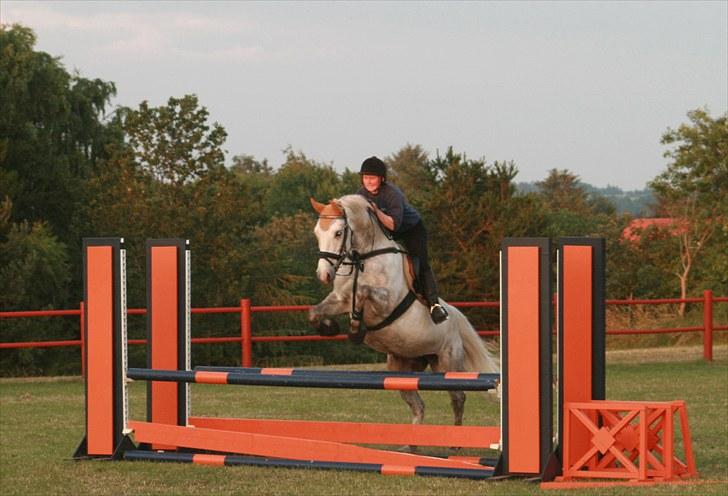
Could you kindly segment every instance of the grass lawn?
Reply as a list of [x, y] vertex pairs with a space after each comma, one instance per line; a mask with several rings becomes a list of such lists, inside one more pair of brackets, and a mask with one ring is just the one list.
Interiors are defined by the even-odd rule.
[[[393, 477], [353, 472], [242, 467], [214, 467], [185, 464], [160, 464], [144, 462], [74, 462], [70, 458], [83, 434], [83, 384], [79, 378], [40, 379], [7, 379], [0, 381], [0, 488], [3, 494], [171, 494], [339, 495], [343, 494], [454, 495], [558, 493], [541, 491], [538, 486], [521, 481], [485, 482], [441, 478]], [[570, 491], [571, 494], [716, 494], [728, 494], [728, 348], [718, 347], [714, 363], [706, 364], [700, 358], [700, 350], [691, 348], [674, 351], [663, 348], [650, 350], [609, 352], [607, 371], [607, 398], [623, 400], [686, 400], [700, 480], [699, 484], [658, 486], [643, 488], [619, 487]], [[408, 410], [395, 392], [193, 385], [193, 414], [214, 416], [400, 422], [408, 422]], [[466, 424], [497, 425], [499, 413], [497, 403], [484, 395], [469, 393], [466, 408]], [[445, 392], [425, 392], [423, 396], [427, 405], [426, 421], [433, 424], [450, 422], [449, 397]], [[143, 383], [133, 383], [130, 388], [132, 418], [144, 419], [145, 388]]]

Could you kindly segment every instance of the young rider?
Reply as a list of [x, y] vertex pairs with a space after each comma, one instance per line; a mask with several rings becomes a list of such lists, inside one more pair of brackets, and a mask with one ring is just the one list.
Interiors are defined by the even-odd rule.
[[360, 172], [362, 187], [356, 192], [367, 198], [373, 206], [373, 210], [380, 222], [393, 236], [398, 241], [402, 243], [410, 255], [419, 259], [420, 267], [420, 277], [423, 295], [429, 304], [431, 317], [437, 325], [448, 318], [448, 313], [439, 303], [437, 286], [433, 272], [429, 264], [427, 241], [427, 232], [423, 221], [419, 213], [407, 201], [402, 191], [395, 186], [387, 182], [386, 164], [377, 157], [373, 156], [363, 161]]

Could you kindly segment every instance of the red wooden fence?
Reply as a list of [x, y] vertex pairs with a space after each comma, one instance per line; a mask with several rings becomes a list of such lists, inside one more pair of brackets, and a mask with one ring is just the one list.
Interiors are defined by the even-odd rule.
[[[345, 335], [327, 337], [315, 335], [275, 336], [252, 336], [252, 325], [253, 313], [288, 312], [299, 312], [308, 311], [310, 305], [254, 306], [249, 299], [241, 299], [239, 306], [225, 307], [192, 308], [192, 314], [207, 314], [238, 313], [240, 317], [240, 332], [239, 336], [192, 338], [192, 343], [218, 343], [241, 342], [241, 364], [246, 367], [252, 366], [252, 344], [260, 342], [285, 342], [347, 340]], [[617, 306], [634, 305], [656, 305], [690, 303], [703, 305], [703, 326], [648, 329], [607, 329], [607, 335], [680, 333], [691, 332], [703, 332], [703, 356], [705, 361], [711, 361], [713, 357], [713, 332], [728, 330], [728, 325], [715, 325], [713, 318], [713, 303], [728, 302], [728, 297], [714, 297], [711, 290], [704, 290], [703, 297], [685, 298], [606, 300], [607, 305]], [[24, 311], [0, 311], [0, 318], [25, 318], [71, 316], [79, 316], [80, 339], [72, 340], [13, 342], [0, 342], [0, 349], [38, 348], [76, 346], [81, 346], [81, 356], [83, 356], [84, 346], [83, 338], [84, 334], [84, 305], [82, 301], [78, 309], [66, 310]], [[499, 308], [499, 302], [477, 301], [450, 303], [459, 308]], [[497, 336], [500, 330], [482, 330], [477, 332], [482, 336]], [[128, 315], [141, 315], [146, 313], [146, 309], [128, 309]], [[146, 344], [146, 339], [130, 339], [128, 344]]]

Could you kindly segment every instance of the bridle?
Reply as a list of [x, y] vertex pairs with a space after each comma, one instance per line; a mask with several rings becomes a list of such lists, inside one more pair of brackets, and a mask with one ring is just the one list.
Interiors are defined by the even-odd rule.
[[[351, 248], [347, 248], [347, 241], [352, 241], [348, 244], [353, 245], [354, 232], [350, 227], [345, 214], [339, 215], [331, 215], [321, 214], [318, 219], [329, 219], [333, 220], [340, 219], [344, 219], [343, 239], [338, 253], [318, 250], [318, 257], [325, 260], [334, 267], [335, 274], [349, 276], [355, 271], [364, 271], [364, 266], [363, 261], [370, 258], [389, 253], [395, 253], [406, 254], [408, 251], [395, 247], [390, 247], [373, 250], [363, 253]], [[351, 270], [345, 274], [339, 274], [338, 271], [342, 265], [351, 267]], [[372, 220], [372, 215], [370, 212], [370, 220]]]
[[[349, 250], [347, 250], [347, 240], [351, 231], [353, 237], [353, 233], [350, 228], [345, 215], [327, 215], [321, 214], [318, 219], [329, 219], [333, 220], [340, 219], [344, 219], [343, 239], [338, 253], [318, 250], [318, 258], [326, 260], [329, 264], [333, 266], [335, 275], [344, 275], [338, 273], [339, 269], [341, 265], [353, 265], [353, 262], [345, 262], [345, 261], [349, 254]], [[347, 275], [351, 275], [351, 270]]]

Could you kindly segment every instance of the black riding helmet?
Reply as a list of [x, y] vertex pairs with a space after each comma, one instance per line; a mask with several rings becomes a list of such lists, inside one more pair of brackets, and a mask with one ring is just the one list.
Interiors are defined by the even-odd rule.
[[374, 156], [368, 158], [362, 163], [359, 175], [371, 175], [378, 176], [382, 177], [383, 181], [386, 181], [387, 171], [385, 163], [380, 159]]

